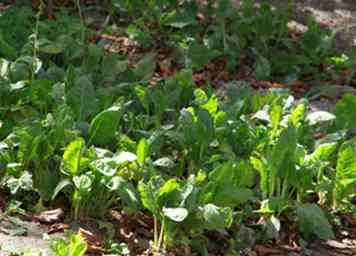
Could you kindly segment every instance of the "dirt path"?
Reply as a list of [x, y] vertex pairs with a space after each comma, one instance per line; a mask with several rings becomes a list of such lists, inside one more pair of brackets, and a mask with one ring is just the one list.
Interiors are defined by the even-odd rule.
[[11, 255], [14, 253], [18, 253], [31, 252], [35, 255], [35, 253], [41, 253], [41, 255], [48, 256], [52, 255], [50, 245], [53, 239], [60, 238], [64, 237], [63, 233], [58, 233], [51, 235], [47, 235], [48, 228], [35, 222], [31, 222], [23, 221], [17, 218], [8, 219], [8, 217], [4, 217], [0, 219], [0, 256], [6, 256]]
[[[318, 23], [323, 27], [332, 31], [337, 31], [336, 46], [343, 49], [352, 47], [356, 47], [356, 0], [294, 0], [292, 4], [294, 15], [292, 24], [296, 24], [297, 28], [302, 30], [305, 29], [308, 21], [308, 17], [313, 16]], [[268, 0], [268, 2], [277, 7], [286, 7], [290, 1], [286, 0]], [[241, 0], [237, 0], [237, 4], [241, 2]], [[256, 0], [256, 2], [262, 2], [262, 0]]]

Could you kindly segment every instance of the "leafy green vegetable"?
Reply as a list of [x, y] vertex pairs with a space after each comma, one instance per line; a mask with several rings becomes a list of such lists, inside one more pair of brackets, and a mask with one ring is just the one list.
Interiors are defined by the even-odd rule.
[[356, 179], [356, 150], [355, 141], [344, 142], [339, 151], [336, 168], [335, 182], [334, 193], [334, 205], [336, 206], [337, 203], [340, 202], [348, 196], [356, 193], [355, 189]]
[[77, 117], [79, 121], [82, 121], [89, 117], [92, 114], [96, 112], [96, 106], [97, 108], [96, 100], [96, 96], [93, 84], [89, 79], [89, 78], [85, 76], [81, 76], [75, 83], [73, 87], [67, 89], [66, 96], [67, 103], [71, 106]]
[[84, 239], [80, 234], [74, 235], [76, 234], [71, 234], [70, 236], [70, 240], [67, 244], [63, 239], [59, 239], [54, 241], [51, 246], [52, 249], [56, 255], [57, 256], [66, 256], [70, 255], [71, 256], [83, 256], [87, 250], [87, 244]]
[[89, 141], [96, 145], [106, 145], [111, 144], [115, 136], [115, 132], [116, 132], [118, 128], [119, 122], [123, 114], [123, 107], [119, 105], [115, 105], [105, 110], [96, 115], [91, 122], [89, 130]]
[[356, 128], [356, 112], [355, 108], [356, 104], [356, 96], [351, 94], [345, 94], [342, 99], [337, 102], [335, 113], [336, 113], [337, 123], [338, 126], [348, 129]]
[[314, 204], [306, 204], [298, 206], [297, 210], [298, 218], [298, 228], [307, 238], [311, 235], [315, 235], [324, 240], [329, 240], [335, 238], [332, 228], [327, 219], [322, 209]]
[[80, 138], [73, 141], [69, 144], [65, 150], [63, 155], [64, 167], [64, 171], [68, 172], [70, 175], [74, 176], [78, 174], [79, 174], [81, 165], [82, 158], [82, 154], [84, 149], [85, 143], [83, 139]]

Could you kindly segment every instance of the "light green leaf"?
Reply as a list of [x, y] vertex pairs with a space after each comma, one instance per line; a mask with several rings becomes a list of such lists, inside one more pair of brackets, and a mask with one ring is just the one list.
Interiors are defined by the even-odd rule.
[[86, 251], [87, 251], [87, 245], [84, 238], [79, 234], [75, 235], [71, 235], [70, 240], [69, 251], [68, 255], [75, 256], [84, 256]]
[[140, 195], [141, 201], [143, 206], [151, 212], [154, 216], [158, 217], [159, 211], [159, 206], [157, 202], [157, 193], [159, 189], [163, 184], [163, 180], [159, 177], [152, 177], [147, 184], [141, 180], [138, 185], [138, 190]]
[[289, 120], [296, 128], [298, 125], [303, 119], [305, 115], [305, 112], [306, 108], [304, 104], [299, 104], [292, 112], [290, 116]]
[[334, 195], [336, 201], [340, 201], [345, 198], [349, 195], [356, 193], [356, 145], [355, 141], [351, 142], [345, 142], [341, 147], [339, 151], [336, 168]]
[[79, 175], [78, 174], [80, 170], [80, 164], [81, 160], [82, 152], [84, 148], [85, 144], [84, 140], [81, 138], [79, 138], [73, 141], [67, 146], [63, 155], [64, 171], [68, 173], [73, 176]]
[[309, 163], [315, 163], [321, 161], [328, 161], [331, 155], [335, 152], [337, 145], [336, 143], [325, 143], [320, 145], [319, 145], [312, 154], [308, 156], [307, 161]]
[[149, 154], [149, 145], [146, 139], [144, 138], [142, 138], [137, 146], [136, 151], [137, 159], [138, 163], [143, 164], [144, 164], [145, 161]]
[[206, 103], [207, 103], [208, 99], [208, 97], [203, 89], [199, 88], [198, 88], [194, 90], [194, 101], [192, 102], [198, 106], [200, 106]]
[[181, 190], [180, 185], [176, 179], [172, 178], [165, 182], [160, 188], [157, 194], [157, 201], [160, 208], [165, 207], [174, 207], [179, 205], [180, 201], [180, 194]]

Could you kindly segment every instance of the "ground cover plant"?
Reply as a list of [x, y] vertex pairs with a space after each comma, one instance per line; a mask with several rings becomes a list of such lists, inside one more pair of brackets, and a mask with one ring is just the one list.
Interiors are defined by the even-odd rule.
[[[46, 16], [46, 1], [40, 1], [36, 8], [23, 2], [11, 5], [0, 14], [0, 178], [1, 196], [6, 202], [2, 210], [25, 217], [60, 207], [64, 209], [66, 223], [98, 222], [109, 233], [101, 240], [81, 229], [66, 240], [56, 239], [52, 245], [55, 255], [82, 255], [86, 253], [131, 255], [247, 255], [257, 243], [274, 243], [290, 239], [299, 244], [290, 250], [300, 253], [306, 252], [308, 243], [316, 239], [327, 241], [338, 238], [340, 226], [354, 227], [355, 223], [344, 217], [355, 215], [356, 175], [356, 96], [351, 86], [330, 110], [310, 110], [314, 100], [322, 96], [320, 87], [300, 86], [295, 82], [313, 77], [319, 81], [330, 81], [356, 66], [352, 53], [341, 53], [332, 47], [333, 35], [323, 30], [311, 19], [308, 31], [296, 38], [288, 29], [289, 10], [273, 9], [267, 2], [255, 7], [253, 1], [246, 0], [238, 7], [231, 1], [111, 1], [101, 4], [89, 4], [74, 1], [55, 11], [49, 20]], [[137, 231], [139, 226], [144, 228], [145, 243], [121, 234], [122, 229]], [[345, 81], [352, 81], [355, 73], [348, 71]], [[270, 85], [266, 90], [254, 90], [262, 84]], [[111, 219], [119, 214], [119, 224]], [[89, 15], [92, 10], [103, 16]]]

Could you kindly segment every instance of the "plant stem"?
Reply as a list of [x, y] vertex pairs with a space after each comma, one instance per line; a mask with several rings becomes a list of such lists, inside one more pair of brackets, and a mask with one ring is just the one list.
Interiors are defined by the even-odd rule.
[[81, 31], [81, 40], [83, 44], [85, 41], [85, 28], [84, 19], [81, 7], [80, 0], [75, 0], [76, 6], [77, 4], [78, 11], [82, 26]]
[[287, 175], [284, 179], [283, 183], [282, 187], [283, 185], [282, 192], [282, 198], [286, 198], [287, 196], [288, 188], [289, 186], [288, 181], [289, 183], [288, 175], [287, 173]]
[[163, 217], [161, 225], [160, 233], [158, 243], [158, 252], [160, 252], [160, 248], [162, 247], [163, 239], [164, 230], [165, 222], [165, 218]]
[[157, 246], [158, 240], [158, 235], [157, 231], [158, 232], [157, 228], [158, 222], [156, 217], [154, 217], [154, 249], [155, 251]]
[[35, 60], [37, 57], [39, 46], [38, 47], [38, 42], [39, 24], [41, 15], [42, 15], [44, 4], [43, 0], [40, 0], [40, 3], [38, 11], [36, 15], [36, 21], [34, 34], [33, 41], [34, 41], [33, 48], [33, 57], [31, 71], [31, 80], [34, 80], [35, 70]]

